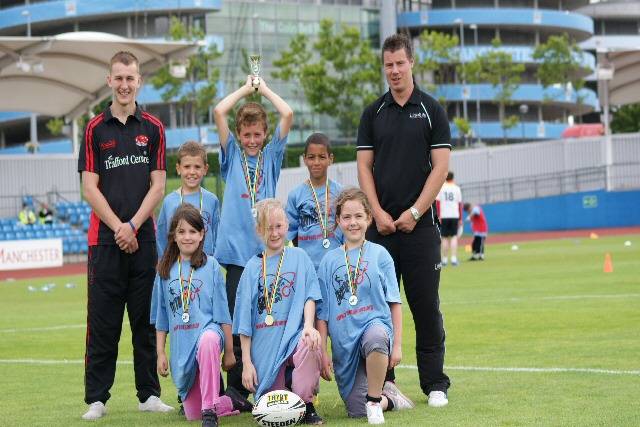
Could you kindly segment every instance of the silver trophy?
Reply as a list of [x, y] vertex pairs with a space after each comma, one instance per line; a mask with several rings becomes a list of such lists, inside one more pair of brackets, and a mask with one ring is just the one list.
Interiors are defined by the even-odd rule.
[[261, 68], [261, 55], [257, 54], [253, 54], [248, 57], [249, 61], [249, 65], [253, 76], [252, 79], [252, 85], [257, 92], [260, 82], [259, 75]]

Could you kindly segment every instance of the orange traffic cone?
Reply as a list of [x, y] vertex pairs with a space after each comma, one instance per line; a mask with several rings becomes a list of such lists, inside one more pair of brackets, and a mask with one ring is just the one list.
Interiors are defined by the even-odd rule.
[[605, 273], [612, 273], [613, 271], [613, 266], [612, 259], [610, 253], [606, 253], [604, 262], [603, 271]]

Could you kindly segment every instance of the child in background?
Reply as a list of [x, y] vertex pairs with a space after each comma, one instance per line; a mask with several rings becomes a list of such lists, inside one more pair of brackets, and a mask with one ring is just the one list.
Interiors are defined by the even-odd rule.
[[[372, 220], [371, 208], [365, 195], [360, 189], [348, 189], [339, 194], [336, 205], [336, 218], [344, 236], [344, 245], [328, 252], [321, 262], [318, 272], [323, 301], [318, 306], [318, 329], [320, 333], [323, 356], [322, 378], [329, 380], [334, 369], [339, 391], [350, 417], [367, 417], [369, 424], [384, 424], [383, 411], [414, 408], [414, 404], [390, 381], [385, 381], [387, 370], [396, 366], [401, 361], [402, 319], [401, 300], [393, 260], [384, 247], [365, 240], [365, 233]], [[327, 334], [331, 337], [333, 365], [327, 354]]]
[[472, 205], [469, 203], [465, 203], [463, 207], [464, 211], [468, 214], [466, 220], [471, 222], [471, 227], [474, 238], [472, 244], [472, 256], [468, 261], [483, 261], [485, 257], [484, 253], [485, 241], [488, 234], [488, 226], [485, 215], [480, 205]]
[[[288, 135], [293, 119], [293, 112], [287, 103], [269, 88], [261, 78], [256, 92], [267, 98], [274, 106], [280, 115], [280, 120], [274, 130], [271, 142], [264, 146], [268, 131], [267, 115], [265, 110], [260, 104], [249, 102], [242, 105], [236, 114], [235, 125], [238, 141], [228, 127], [227, 117], [232, 108], [243, 98], [255, 93], [255, 89], [252, 85], [252, 77], [248, 76], [245, 84], [222, 100], [214, 109], [214, 116], [218, 131], [221, 149], [220, 155], [221, 175], [225, 182], [224, 203], [222, 207], [220, 232], [216, 240], [215, 257], [226, 269], [226, 284], [230, 313], [234, 312], [236, 292], [239, 280], [245, 266], [251, 257], [261, 252], [264, 247], [255, 232], [255, 224], [257, 213], [256, 204], [259, 200], [274, 197]], [[242, 385], [242, 368], [239, 362], [236, 367], [228, 373], [227, 379], [232, 393], [239, 392], [245, 399], [249, 392]], [[238, 360], [241, 353], [239, 340], [234, 336], [234, 349]], [[250, 411], [252, 406], [248, 404], [243, 410]]]
[[172, 378], [184, 405], [186, 419], [191, 420], [202, 418], [202, 427], [217, 427], [217, 416], [233, 411], [230, 397], [220, 395], [220, 354], [223, 347], [222, 367], [229, 370], [235, 363], [231, 334], [231, 320], [228, 310], [226, 293], [220, 267], [215, 258], [206, 255], [203, 250], [205, 234], [204, 225], [200, 212], [193, 205], [183, 204], [176, 211], [170, 225], [167, 246], [158, 266], [159, 281], [156, 319], [157, 369], [159, 374], [166, 377], [169, 365], [165, 351], [167, 333], [171, 332], [170, 361]]
[[297, 246], [305, 250], [314, 263], [316, 270], [325, 254], [332, 248], [338, 247], [342, 241], [342, 232], [336, 228], [335, 221], [334, 201], [341, 190], [341, 185], [334, 181], [329, 180], [327, 174], [329, 166], [333, 163], [333, 155], [329, 138], [321, 133], [315, 133], [307, 138], [303, 156], [304, 162], [309, 171], [309, 179], [294, 189], [289, 193], [287, 207], [287, 215], [289, 222], [289, 228], [288, 239], [295, 242]]
[[166, 246], [170, 222], [176, 209], [183, 203], [189, 203], [198, 209], [202, 217], [205, 228], [205, 237], [203, 249], [206, 255], [213, 256], [214, 252], [220, 214], [220, 204], [217, 196], [202, 187], [202, 182], [208, 171], [209, 166], [205, 147], [200, 143], [193, 141], [188, 141], [181, 145], [177, 154], [176, 171], [181, 180], [181, 187], [167, 195], [164, 199], [157, 222], [157, 245], [159, 257], [163, 254]]
[[264, 394], [272, 390], [288, 388], [302, 398], [306, 404], [306, 412], [303, 422], [307, 424], [324, 424], [313, 405], [314, 392], [320, 376], [320, 335], [314, 327], [316, 303], [321, 297], [316, 273], [313, 265], [307, 254], [301, 248], [286, 248], [285, 243], [288, 226], [284, 209], [277, 199], [266, 199], [256, 205], [258, 210], [257, 233], [264, 241], [266, 248], [261, 254], [253, 256], [247, 264], [239, 282], [233, 321], [233, 333], [240, 335], [243, 365], [242, 380], [245, 388], [255, 393], [256, 401]]
[[[219, 220], [220, 204], [216, 195], [203, 188], [201, 184], [204, 177], [208, 171], [208, 164], [206, 151], [203, 145], [193, 141], [187, 141], [179, 148], [177, 157], [176, 170], [181, 179], [181, 187], [169, 194], [164, 198], [157, 222], [156, 243], [159, 260], [166, 249], [169, 232], [169, 226], [175, 212], [182, 203], [188, 203], [196, 207], [199, 211], [204, 223], [205, 236], [203, 250], [206, 255], [213, 257]], [[152, 296], [150, 316], [151, 324], [155, 323], [155, 319], [157, 303], [157, 294], [158, 278], [156, 278]]]

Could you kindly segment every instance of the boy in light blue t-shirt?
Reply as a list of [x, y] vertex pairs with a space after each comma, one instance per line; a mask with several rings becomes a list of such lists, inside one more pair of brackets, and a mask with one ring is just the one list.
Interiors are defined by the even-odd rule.
[[[214, 252], [220, 214], [220, 204], [216, 195], [203, 188], [201, 184], [204, 177], [208, 171], [207, 153], [203, 145], [193, 141], [188, 141], [181, 145], [178, 151], [178, 157], [176, 165], [177, 174], [181, 177], [181, 187], [170, 193], [164, 198], [157, 222], [156, 243], [158, 259], [162, 257], [168, 242], [169, 226], [174, 213], [182, 203], [188, 203], [198, 208], [205, 227], [205, 238], [203, 250], [206, 255], [213, 256]], [[155, 325], [158, 289], [158, 278], [156, 278], [152, 296], [150, 316], [151, 323]]]
[[305, 164], [309, 171], [309, 179], [295, 188], [289, 193], [286, 211], [289, 223], [288, 239], [307, 252], [317, 270], [321, 260], [328, 251], [339, 246], [342, 242], [342, 232], [336, 227], [335, 216], [335, 200], [342, 188], [340, 184], [328, 178], [328, 169], [333, 161], [333, 155], [329, 138], [321, 133], [314, 133], [307, 138], [303, 156]]
[[[285, 101], [268, 87], [260, 77], [258, 84], [253, 87], [252, 76], [248, 76], [244, 85], [223, 99], [214, 109], [214, 116], [218, 131], [221, 150], [220, 155], [221, 175], [226, 183], [220, 223], [220, 232], [216, 239], [215, 257], [226, 269], [226, 286], [230, 313], [234, 312], [236, 293], [241, 274], [249, 259], [263, 250], [263, 245], [256, 235], [256, 203], [261, 200], [274, 197], [288, 135], [293, 119], [293, 111]], [[280, 115], [279, 123], [274, 130], [271, 142], [265, 145], [268, 132], [267, 113], [259, 103], [249, 102], [242, 105], [236, 114], [235, 125], [238, 140], [229, 129], [227, 117], [233, 107], [243, 98], [257, 92], [271, 102]], [[250, 393], [242, 386], [242, 368], [240, 362], [228, 374], [227, 379], [229, 387], [238, 391], [245, 397]], [[234, 339], [234, 350], [237, 360], [241, 360], [240, 342], [237, 335]]]

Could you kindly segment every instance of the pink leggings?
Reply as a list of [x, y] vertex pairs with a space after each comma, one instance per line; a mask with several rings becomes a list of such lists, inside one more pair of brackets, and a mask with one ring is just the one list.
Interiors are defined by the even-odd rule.
[[196, 360], [197, 358], [197, 363], [196, 378], [183, 403], [185, 414], [187, 420], [196, 420], [201, 418], [201, 411], [208, 409], [214, 409], [218, 416], [232, 415], [238, 412], [233, 410], [233, 406], [230, 398], [226, 396], [220, 396], [221, 338], [215, 331], [207, 330], [201, 335], [198, 345]]
[[321, 362], [321, 353], [320, 349], [312, 350], [305, 344], [303, 340], [300, 340], [293, 354], [283, 363], [273, 384], [267, 392], [275, 390], [280, 390], [285, 388], [285, 372], [288, 367], [293, 367], [292, 378], [291, 391], [301, 397], [304, 402], [308, 403], [313, 401], [316, 389], [319, 382]]

